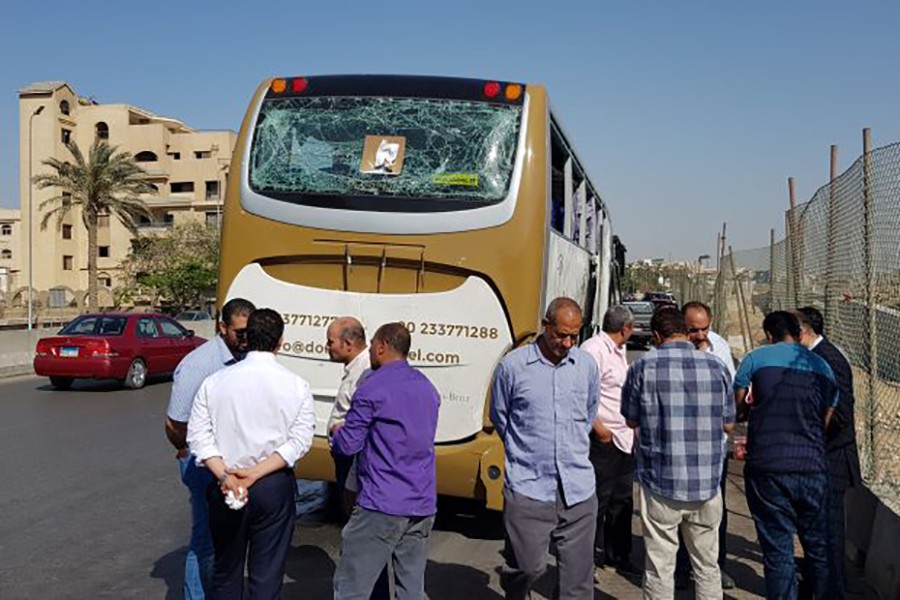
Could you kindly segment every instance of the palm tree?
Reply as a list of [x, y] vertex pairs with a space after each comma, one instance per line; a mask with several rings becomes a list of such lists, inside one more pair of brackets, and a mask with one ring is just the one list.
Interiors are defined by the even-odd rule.
[[34, 176], [33, 181], [38, 188], [58, 188], [61, 194], [40, 203], [39, 210], [48, 209], [41, 221], [42, 230], [46, 229], [51, 218], [56, 217], [56, 228], [61, 228], [65, 217], [76, 207], [80, 209], [83, 222], [88, 232], [88, 307], [92, 312], [98, 309], [97, 259], [98, 255], [98, 218], [103, 215], [114, 215], [132, 234], [136, 234], [140, 217], [152, 217], [151, 212], [141, 199], [140, 195], [155, 193], [155, 188], [146, 181], [146, 172], [136, 164], [131, 154], [127, 152], [116, 152], [116, 148], [100, 140], [96, 140], [91, 147], [87, 161], [75, 142], [65, 144], [74, 159], [74, 163], [51, 158], [43, 160], [42, 164], [50, 167], [56, 172]]

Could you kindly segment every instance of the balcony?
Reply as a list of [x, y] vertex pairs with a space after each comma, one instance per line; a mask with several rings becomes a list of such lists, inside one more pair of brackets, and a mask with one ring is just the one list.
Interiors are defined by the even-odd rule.
[[139, 223], [137, 226], [138, 231], [142, 233], [165, 233], [170, 231], [174, 225], [174, 221], [149, 221], [151, 222]]

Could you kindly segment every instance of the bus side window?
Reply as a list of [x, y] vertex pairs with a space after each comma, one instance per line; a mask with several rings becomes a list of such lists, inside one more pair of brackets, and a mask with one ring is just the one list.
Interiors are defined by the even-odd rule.
[[565, 228], [565, 199], [566, 195], [565, 178], [566, 165], [570, 158], [570, 154], [555, 124], [551, 124], [550, 130], [551, 134], [551, 185], [550, 212], [552, 229], [563, 235]]

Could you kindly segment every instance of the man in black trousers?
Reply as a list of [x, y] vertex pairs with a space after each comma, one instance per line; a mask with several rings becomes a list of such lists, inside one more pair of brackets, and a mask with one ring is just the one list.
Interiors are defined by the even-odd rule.
[[215, 551], [212, 599], [241, 599], [244, 585], [244, 563], [248, 564], [250, 599], [257, 600], [280, 598], [285, 564], [293, 533], [295, 479], [292, 467], [311, 447], [315, 423], [313, 400], [308, 383], [276, 361], [276, 351], [281, 347], [284, 323], [280, 314], [270, 309], [259, 309], [250, 314], [246, 329], [249, 354], [242, 362], [213, 374], [203, 382], [194, 400], [188, 427], [187, 441], [198, 462], [210, 470], [217, 482], [210, 485], [207, 494], [211, 530]]
[[829, 479], [829, 529], [832, 574], [834, 578], [834, 598], [839, 600], [844, 598], [846, 583], [844, 571], [845, 538], [845, 495], [848, 488], [860, 485], [861, 477], [859, 458], [855, 434], [853, 376], [850, 364], [839, 348], [824, 336], [824, 320], [820, 311], [813, 307], [804, 307], [795, 312], [801, 326], [801, 343], [825, 360], [833, 371], [840, 395], [838, 405], [826, 431], [826, 461]]

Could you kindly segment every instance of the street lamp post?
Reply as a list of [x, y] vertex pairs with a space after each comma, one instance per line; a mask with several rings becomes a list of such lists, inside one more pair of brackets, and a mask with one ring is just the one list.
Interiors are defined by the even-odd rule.
[[33, 328], [33, 277], [34, 273], [33, 264], [33, 220], [32, 197], [33, 193], [32, 172], [32, 161], [33, 151], [32, 147], [33, 133], [33, 129], [32, 125], [34, 117], [40, 114], [44, 109], [46, 105], [40, 105], [31, 114], [29, 120], [29, 139], [28, 143], [29, 147], [28, 168], [28, 219], [29, 223], [28, 240], [28, 258], [29, 270], [27, 314], [28, 321], [26, 330], [31, 331]]
[[[698, 300], [701, 296], [705, 296], [705, 285], [702, 284], [705, 283], [705, 277], [702, 276], [702, 267], [703, 269], [702, 261], [706, 260], [708, 261], [711, 257], [707, 254], [703, 254], [697, 257], [697, 292]], [[705, 297], [701, 301], [706, 301]]]

